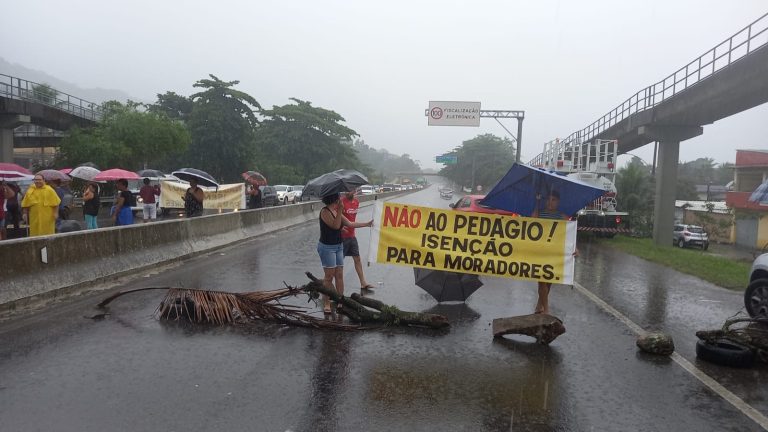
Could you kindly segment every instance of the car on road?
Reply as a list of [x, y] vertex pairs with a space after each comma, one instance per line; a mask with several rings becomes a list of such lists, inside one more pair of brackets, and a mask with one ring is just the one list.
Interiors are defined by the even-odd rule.
[[692, 246], [700, 247], [703, 250], [707, 250], [709, 245], [708, 235], [701, 226], [682, 224], [675, 224], [673, 230], [673, 245], [676, 245], [681, 248]]
[[304, 186], [305, 185], [295, 185], [291, 186], [293, 189], [293, 200], [290, 202], [294, 203], [302, 201], [302, 193]]
[[258, 186], [261, 192], [262, 202], [262, 207], [273, 206], [277, 205], [277, 193], [274, 186]]
[[294, 202], [293, 186], [287, 185], [275, 185], [274, 187], [276, 191], [277, 195], [277, 200], [278, 204], [288, 204], [288, 202]]
[[375, 193], [374, 188], [373, 186], [369, 185], [364, 185], [359, 187], [359, 193], [363, 195], [370, 195]]
[[480, 202], [486, 195], [464, 195], [457, 201], [448, 205], [456, 211], [463, 211], [481, 213], [502, 214], [500, 215], [518, 216], [516, 213], [490, 207], [480, 204]]
[[451, 189], [445, 188], [440, 190], [440, 197], [443, 199], [449, 199], [449, 200], [453, 198], [453, 190]]
[[749, 283], [744, 295], [745, 307], [750, 317], [763, 317], [768, 318], [768, 253], [763, 253], [754, 259], [749, 275]]

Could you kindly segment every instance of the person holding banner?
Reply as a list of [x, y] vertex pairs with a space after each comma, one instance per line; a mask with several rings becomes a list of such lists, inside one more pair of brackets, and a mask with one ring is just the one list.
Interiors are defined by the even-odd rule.
[[192, 178], [188, 181], [190, 186], [186, 191], [183, 199], [185, 203], [185, 212], [187, 218], [202, 216], [203, 212], [204, 192], [198, 185], [197, 179]]
[[[361, 261], [358, 242], [355, 233], [355, 229], [348, 226], [342, 228], [341, 236], [343, 243], [343, 252], [345, 257], [350, 256], [353, 258], [354, 266], [360, 282], [361, 291], [367, 289], [371, 289], [375, 287], [368, 283], [365, 278]], [[351, 222], [355, 222], [359, 207], [359, 201], [356, 199], [354, 191], [345, 193], [341, 200], [343, 211], [343, 215]]]
[[[372, 226], [373, 221], [363, 222], [350, 222], [343, 214], [344, 209], [338, 194], [322, 197], [322, 201], [325, 205], [320, 211], [319, 219], [320, 231], [320, 239], [317, 247], [324, 273], [323, 285], [327, 288], [334, 289], [335, 280], [335, 289], [338, 294], [343, 296], [344, 292], [343, 267], [343, 243], [341, 233], [343, 227], [359, 228]], [[323, 312], [329, 315], [332, 311], [331, 304], [329, 297], [323, 296]], [[341, 304], [337, 304], [337, 310], [341, 310]]]
[[[560, 193], [556, 190], [551, 190], [547, 198], [544, 209], [540, 209], [541, 194], [536, 194], [536, 205], [533, 212], [532, 217], [536, 218], [551, 219], [559, 219], [570, 220], [569, 216], [564, 214], [558, 210], [560, 199]], [[548, 298], [552, 284], [548, 282], [544, 282], [538, 281], [538, 298], [534, 313], [537, 314], [549, 314], [549, 307]], [[574, 256], [578, 255], [578, 249], [575, 249]]]

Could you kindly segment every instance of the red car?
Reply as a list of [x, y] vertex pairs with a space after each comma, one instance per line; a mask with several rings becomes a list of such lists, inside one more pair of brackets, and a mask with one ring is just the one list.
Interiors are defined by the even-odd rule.
[[512, 216], [518, 216], [518, 214], [509, 211], [492, 208], [480, 204], [479, 201], [483, 199], [486, 195], [464, 195], [456, 202], [449, 205], [452, 208], [457, 211], [461, 211], [496, 214]]

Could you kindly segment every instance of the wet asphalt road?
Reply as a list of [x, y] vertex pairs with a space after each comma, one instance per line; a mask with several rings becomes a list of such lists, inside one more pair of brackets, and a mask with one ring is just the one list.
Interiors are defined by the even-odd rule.
[[[84, 318], [109, 291], [79, 297], [0, 323], [0, 431], [198, 431], [221, 430], [293, 431], [509, 431], [755, 431], [763, 429], [672, 361], [638, 353], [632, 331], [575, 289], [555, 285], [551, 299], [553, 314], [563, 318], [568, 331], [549, 346], [538, 346], [523, 336], [493, 340], [490, 324], [494, 318], [530, 313], [535, 300], [535, 283], [483, 277], [485, 284], [462, 305], [440, 305], [414, 284], [410, 267], [371, 265], [365, 272], [377, 288], [366, 294], [404, 309], [447, 314], [453, 326], [447, 331], [402, 328], [346, 333], [266, 325], [248, 328], [201, 327], [157, 321], [152, 314], [162, 295], [152, 291], [123, 296], [111, 304], [109, 317], [96, 321]], [[696, 361], [694, 331], [716, 327], [742, 307], [742, 294], [721, 289], [693, 278], [589, 242], [581, 242], [576, 274], [578, 282], [645, 329], [670, 331], [680, 354], [765, 415], [768, 411], [765, 366], [738, 371]], [[305, 283], [304, 270], [322, 274], [316, 253], [317, 223], [312, 222], [122, 281], [110, 289], [168, 285], [234, 291], [264, 290]], [[434, 207], [447, 207], [433, 187], [395, 200]], [[345, 270], [348, 292], [359, 287], [350, 259]], [[358, 235], [362, 250], [367, 250], [367, 231], [361, 228]], [[370, 217], [372, 206], [361, 210], [360, 220]]]

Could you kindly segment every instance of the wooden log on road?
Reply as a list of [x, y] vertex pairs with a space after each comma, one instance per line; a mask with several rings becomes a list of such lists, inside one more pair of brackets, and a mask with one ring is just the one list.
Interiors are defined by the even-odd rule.
[[350, 297], [340, 295], [334, 290], [326, 288], [321, 281], [309, 272], [305, 272], [312, 282], [300, 287], [311, 294], [314, 291], [326, 295], [333, 301], [343, 305], [341, 313], [346, 315], [353, 321], [386, 325], [399, 325], [420, 326], [434, 328], [447, 328], [450, 324], [445, 316], [436, 314], [401, 311], [397, 307], [385, 304], [377, 300], [364, 297], [357, 293], [353, 293]]
[[520, 316], [494, 319], [492, 323], [492, 330], [494, 337], [501, 337], [507, 334], [519, 334], [534, 337], [539, 344], [549, 344], [560, 335], [565, 333], [565, 328], [561, 320], [553, 316], [546, 314], [531, 314]]

